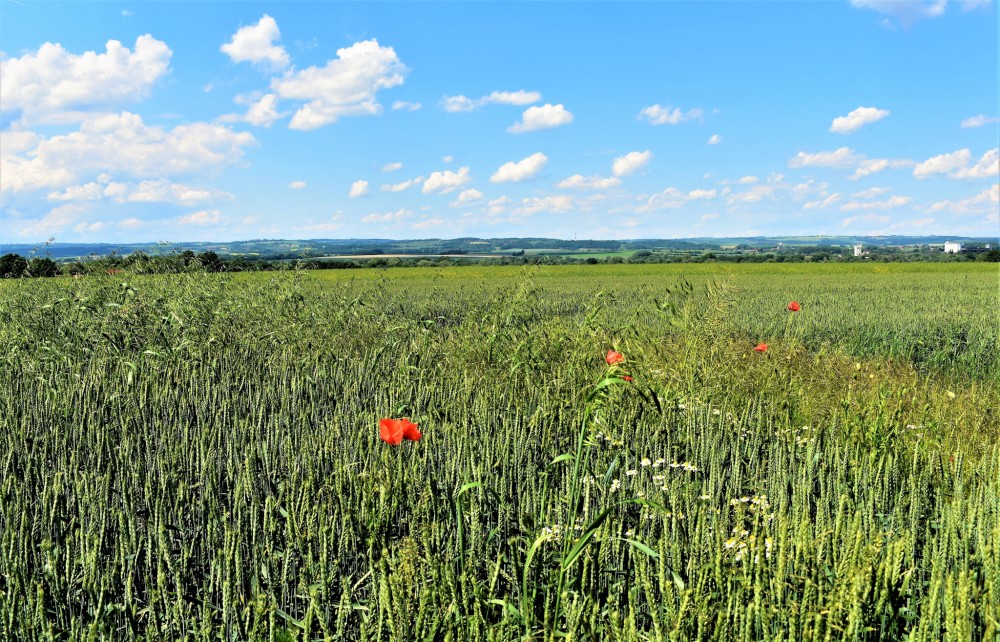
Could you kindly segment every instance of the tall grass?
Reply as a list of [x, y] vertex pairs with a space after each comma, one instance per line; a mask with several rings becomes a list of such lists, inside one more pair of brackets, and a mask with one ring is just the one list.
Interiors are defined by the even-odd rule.
[[[336, 640], [493, 639], [924, 640], [992, 638], [1000, 627], [1000, 462], [995, 328], [983, 312], [990, 272], [894, 273], [897, 290], [866, 294], [873, 274], [735, 272], [708, 285], [709, 274], [688, 274], [690, 288], [674, 272], [446, 271], [363, 273], [330, 280], [304, 275], [113, 277], [7, 285], [0, 296], [0, 638], [21, 640], [164, 639]], [[899, 345], [936, 344], [949, 323], [964, 323], [963, 358], [894, 354], [890, 329], [915, 328]], [[404, 415], [420, 422], [423, 440], [391, 448], [378, 440], [378, 418]], [[622, 370], [609, 370], [602, 357], [611, 346], [627, 356]], [[868, 299], [883, 301], [874, 312], [844, 315]], [[795, 318], [783, 310], [790, 297], [804, 304]], [[769, 342], [768, 353], [753, 354], [751, 339]]]

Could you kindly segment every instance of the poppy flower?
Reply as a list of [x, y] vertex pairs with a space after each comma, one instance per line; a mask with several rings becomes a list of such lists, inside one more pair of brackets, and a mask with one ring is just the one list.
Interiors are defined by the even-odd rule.
[[613, 350], [609, 350], [607, 354], [605, 359], [608, 365], [615, 365], [623, 362], [625, 357], [621, 354]]
[[768, 345], [767, 344], [762, 342], [757, 345], [754, 349], [754, 351], [759, 352], [763, 352], [767, 351], [768, 347]]
[[622, 377], [623, 380], [627, 382], [631, 382], [635, 380], [634, 379], [632, 376], [626, 375]]
[[418, 425], [412, 422], [407, 418], [396, 419], [384, 418], [379, 421], [380, 435], [380, 439], [390, 445], [399, 445], [404, 438], [414, 441], [418, 441], [423, 434], [418, 430]]
[[801, 307], [799, 303], [795, 301], [793, 301], [788, 304], [787, 309], [787, 310], [792, 312], [796, 312], [800, 311]]

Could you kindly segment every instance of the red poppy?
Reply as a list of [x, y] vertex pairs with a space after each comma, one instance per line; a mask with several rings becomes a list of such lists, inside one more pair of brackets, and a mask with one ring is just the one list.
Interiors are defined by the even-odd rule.
[[767, 351], [768, 347], [769, 346], [765, 343], [759, 343], [754, 349], [754, 351], [759, 352], [763, 352]]
[[623, 355], [613, 350], [608, 350], [605, 360], [609, 365], [613, 365], [621, 363], [625, 360]]
[[627, 382], [631, 382], [635, 380], [634, 379], [632, 376], [626, 375], [622, 377], [623, 380]]
[[423, 434], [418, 430], [418, 425], [412, 422], [407, 418], [396, 419], [384, 418], [379, 421], [380, 433], [380, 439], [390, 445], [399, 445], [404, 438], [414, 441], [418, 441]]
[[800, 311], [801, 307], [799, 303], [795, 301], [793, 301], [788, 304], [787, 309], [787, 310], [792, 312], [796, 312]]

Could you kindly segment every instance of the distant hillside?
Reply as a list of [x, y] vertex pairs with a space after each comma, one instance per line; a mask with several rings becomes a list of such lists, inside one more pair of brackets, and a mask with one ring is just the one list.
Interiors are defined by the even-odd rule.
[[918, 236], [800, 236], [796, 237], [695, 238], [671, 239], [599, 240], [574, 240], [543, 238], [502, 238], [488, 239], [472, 238], [403, 240], [381, 239], [309, 239], [295, 240], [261, 239], [221, 242], [139, 243], [122, 244], [98, 243], [0, 244], [0, 254], [15, 253], [26, 257], [38, 256], [61, 260], [116, 254], [125, 255], [138, 251], [153, 255], [186, 251], [202, 252], [213, 251], [224, 257], [242, 257], [250, 259], [277, 259], [310, 258], [332, 255], [411, 254], [514, 254], [522, 252], [535, 253], [625, 252], [643, 250], [716, 250], [741, 246], [745, 248], [774, 249], [780, 246], [797, 247], [851, 246], [857, 243], [873, 247], [941, 245], [947, 241], [957, 241], [967, 244], [1000, 244], [1000, 239], [983, 237]]

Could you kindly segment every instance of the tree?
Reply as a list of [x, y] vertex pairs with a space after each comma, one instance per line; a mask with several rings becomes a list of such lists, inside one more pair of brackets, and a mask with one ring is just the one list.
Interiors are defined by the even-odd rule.
[[217, 253], [213, 251], [206, 251], [198, 254], [198, 259], [203, 267], [210, 272], [217, 272], [222, 270], [222, 263]]
[[28, 262], [21, 255], [11, 253], [0, 257], [0, 278], [18, 278], [22, 276], [28, 267]]
[[27, 271], [30, 276], [37, 277], [55, 277], [59, 272], [59, 267], [54, 261], [49, 258], [35, 257], [29, 262]]

